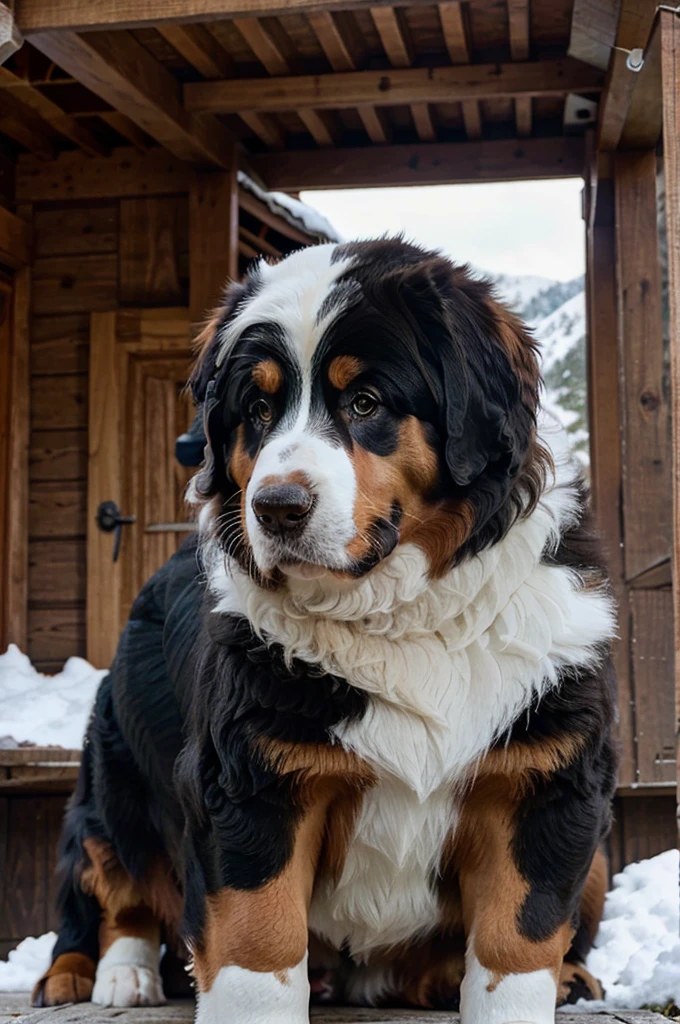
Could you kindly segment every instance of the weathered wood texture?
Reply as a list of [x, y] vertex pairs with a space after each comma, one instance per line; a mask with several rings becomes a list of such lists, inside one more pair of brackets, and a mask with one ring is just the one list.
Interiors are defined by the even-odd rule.
[[630, 581], [668, 557], [671, 549], [672, 515], [671, 486], [671, 418], [662, 339], [662, 291], [657, 232], [656, 155], [653, 151], [617, 153], [615, 165], [617, 251], [619, 310], [619, 349], [622, 389], [624, 558], [626, 578]]
[[[15, 1024], [18, 1015], [21, 1024], [103, 1024], [119, 1016], [121, 1011], [114, 1008], [105, 1009], [88, 1003], [40, 1010], [29, 1009], [27, 994], [0, 993], [0, 1024]], [[356, 1008], [316, 1008], [311, 1009], [311, 1020], [318, 1024], [459, 1024], [460, 1018], [458, 1013], [429, 1012], [408, 1010], [380, 1010]], [[558, 1024], [658, 1024], [667, 1019], [650, 1011], [628, 1011], [620, 1010], [609, 1013], [559, 1013]], [[162, 1007], [131, 1009], [125, 1011], [125, 1018], [132, 1024], [177, 1024], [193, 1020], [194, 1005], [192, 1001], [174, 1001]]]
[[[673, 421], [673, 448], [672, 463], [673, 485], [673, 560], [674, 608], [674, 632], [676, 653], [680, 648], [680, 19], [669, 12], [661, 12], [662, 60], [662, 71], [664, 106], [664, 145], [666, 200], [666, 228], [667, 232], [670, 321], [671, 398]], [[680, 656], [675, 667], [676, 753], [678, 773], [680, 771]]]

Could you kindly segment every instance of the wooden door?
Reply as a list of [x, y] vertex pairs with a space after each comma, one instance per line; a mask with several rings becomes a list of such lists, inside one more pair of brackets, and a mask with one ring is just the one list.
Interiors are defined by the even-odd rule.
[[[88, 494], [87, 633], [88, 659], [98, 667], [108, 667], [134, 598], [148, 578], [167, 560], [192, 527], [182, 498], [191, 473], [175, 461], [175, 439], [186, 430], [194, 415], [191, 400], [185, 387], [191, 362], [189, 315], [186, 309], [162, 310], [121, 310], [111, 313], [94, 313], [91, 320]], [[114, 534], [103, 532], [97, 525], [97, 512], [102, 502], [115, 502], [124, 517], [134, 517], [134, 522], [121, 526], [120, 555], [114, 564]]]

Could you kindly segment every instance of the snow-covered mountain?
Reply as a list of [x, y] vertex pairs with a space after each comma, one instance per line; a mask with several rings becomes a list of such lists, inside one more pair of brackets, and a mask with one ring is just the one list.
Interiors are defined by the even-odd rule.
[[585, 346], [586, 325], [585, 318], [585, 285], [582, 277], [563, 282], [532, 276], [496, 275], [493, 279], [500, 296], [528, 322], [541, 346], [543, 359], [542, 368], [545, 386], [544, 403], [554, 411], [565, 425], [571, 436], [574, 449], [584, 461], [588, 459], [588, 439]]

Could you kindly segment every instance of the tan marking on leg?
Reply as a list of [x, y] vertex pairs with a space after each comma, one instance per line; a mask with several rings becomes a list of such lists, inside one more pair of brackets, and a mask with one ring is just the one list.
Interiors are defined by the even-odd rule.
[[340, 355], [332, 360], [329, 366], [328, 373], [328, 378], [332, 386], [341, 392], [363, 371], [363, 363], [356, 357], [348, 355]]
[[[177, 935], [183, 908], [183, 900], [175, 877], [167, 861], [157, 857], [151, 864], [145, 877], [139, 881], [132, 878], [119, 861], [111, 845], [103, 841], [89, 838], [83, 844], [89, 860], [80, 877], [80, 884], [84, 892], [94, 895], [102, 908], [104, 919], [111, 928], [123, 927], [122, 921], [128, 920], [132, 928], [140, 927], [132, 911], [139, 911], [139, 921], [146, 921], [149, 915], [166, 925], [172, 936]], [[122, 931], [116, 938], [125, 935], [137, 935], [135, 931]]]
[[81, 953], [73, 952], [59, 955], [48, 970], [36, 983], [31, 994], [31, 1006], [51, 1006], [74, 1002], [88, 1001], [91, 997], [97, 965], [91, 958]]
[[583, 745], [582, 737], [567, 734], [562, 736], [543, 738], [539, 741], [527, 742], [513, 741], [506, 747], [499, 747], [488, 752], [475, 768], [475, 778], [479, 780], [492, 776], [498, 776], [513, 784], [513, 799], [519, 799], [536, 774], [546, 777], [573, 761]]
[[141, 905], [118, 911], [114, 918], [108, 911], [104, 910], [104, 919], [100, 925], [99, 934], [100, 958], [104, 955], [118, 938], [141, 938], [159, 945], [161, 940], [161, 933], [160, 924], [149, 907]]
[[517, 924], [522, 906], [529, 891], [529, 885], [519, 873], [512, 859], [513, 817], [516, 809], [512, 796], [512, 785], [495, 776], [479, 783], [464, 804], [457, 832], [454, 860], [458, 864], [466, 935], [473, 936], [475, 954], [480, 964], [492, 973], [495, 986], [508, 974], [520, 974], [548, 969], [558, 981], [563, 959], [571, 943], [574, 931], [568, 922], [561, 926], [548, 938], [539, 942], [531, 941], [520, 933]]
[[254, 382], [265, 393], [273, 395], [280, 389], [283, 383], [283, 373], [280, 366], [274, 360], [268, 359], [257, 364], [253, 367], [251, 375]]
[[284, 972], [300, 964], [307, 952], [308, 938], [307, 916], [318, 861], [322, 844], [328, 808], [337, 791], [334, 783], [320, 783], [309, 796], [312, 800], [297, 827], [292, 857], [281, 873], [257, 890], [224, 889], [208, 896], [206, 903], [206, 922], [201, 940], [195, 952], [194, 970], [199, 990], [209, 992], [221, 967], [234, 965], [251, 971], [271, 973]]

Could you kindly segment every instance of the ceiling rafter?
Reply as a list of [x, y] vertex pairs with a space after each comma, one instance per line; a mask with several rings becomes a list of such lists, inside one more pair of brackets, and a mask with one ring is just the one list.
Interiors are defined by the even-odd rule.
[[176, 156], [197, 164], [227, 168], [234, 160], [233, 141], [225, 126], [213, 118], [195, 117], [182, 106], [180, 86], [170, 73], [128, 32], [95, 32], [82, 36], [69, 32], [35, 34], [31, 40], [32, 44], [80, 82], [134, 122]]
[[[407, 68], [413, 64], [414, 51], [403, 10], [389, 7], [371, 7], [371, 15], [385, 52], [392, 66], [396, 68]], [[434, 141], [436, 137], [436, 130], [431, 112], [427, 103], [409, 104], [410, 113], [420, 141]]]
[[[469, 38], [469, 28], [467, 22], [466, 13], [460, 0], [451, 0], [451, 2], [440, 3], [438, 7], [442, 30], [449, 57], [453, 65], [471, 63], [471, 48]], [[464, 125], [467, 137], [470, 141], [480, 139], [483, 131], [480, 104], [475, 100], [462, 100], [461, 105]]]
[[189, 64], [208, 80], [233, 77], [234, 72], [234, 63], [230, 56], [207, 27], [200, 25], [165, 24], [158, 26], [158, 31]]
[[[530, 51], [530, 33], [529, 0], [507, 0], [511, 57], [513, 61], [525, 61], [529, 59]], [[531, 136], [532, 130], [532, 100], [530, 95], [514, 99], [516, 129], [519, 137]]]
[[361, 71], [319, 76], [299, 76], [249, 80], [247, 91], [239, 81], [190, 83], [184, 87], [186, 109], [198, 113], [236, 113], [244, 109], [274, 112], [308, 108], [321, 109], [361, 106], [387, 106], [397, 104], [449, 102], [459, 100], [494, 98], [513, 98], [524, 95], [539, 96], [563, 96], [572, 91], [598, 92], [602, 86], [602, 73], [578, 62], [567, 59], [502, 64], [395, 69], [388, 71]]

